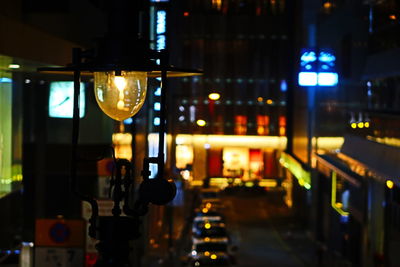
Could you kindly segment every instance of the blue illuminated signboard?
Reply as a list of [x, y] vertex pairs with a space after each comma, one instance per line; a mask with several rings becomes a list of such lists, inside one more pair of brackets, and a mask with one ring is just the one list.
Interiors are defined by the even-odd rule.
[[156, 14], [156, 28], [157, 38], [157, 42], [156, 46], [157, 50], [161, 50], [166, 48], [166, 35], [165, 37], [166, 29], [166, 18], [167, 14], [165, 10], [158, 10]]
[[338, 81], [338, 75], [335, 68], [336, 57], [332, 52], [325, 49], [318, 50], [314, 49], [304, 49], [301, 54], [300, 61], [300, 71], [298, 75], [298, 82], [300, 86], [333, 86], [337, 85]]

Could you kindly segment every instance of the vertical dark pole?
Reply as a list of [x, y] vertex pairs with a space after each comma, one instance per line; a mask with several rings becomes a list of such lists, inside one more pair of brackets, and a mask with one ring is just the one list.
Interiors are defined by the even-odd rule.
[[391, 210], [393, 206], [392, 203], [393, 198], [392, 191], [394, 189], [389, 189], [389, 188], [385, 186], [384, 191], [385, 202], [384, 211], [384, 219], [383, 250], [383, 265], [381, 266], [391, 266], [389, 249], [391, 230]]
[[164, 135], [166, 132], [166, 125], [167, 103], [167, 96], [168, 84], [167, 77], [168, 57], [168, 53], [165, 49], [160, 52], [161, 77], [161, 95], [160, 106], [161, 104], [160, 113], [159, 139], [158, 156], [158, 173], [157, 177], [162, 179], [164, 170], [164, 139], [165, 139]]
[[[164, 147], [164, 135], [167, 131], [167, 125], [166, 121], [167, 113], [167, 92], [168, 88], [167, 73], [167, 69], [169, 62], [169, 55], [166, 50], [162, 50], [160, 56], [160, 63], [162, 71], [161, 76], [161, 80], [162, 84], [161, 89], [161, 98], [160, 102], [161, 106], [160, 115], [159, 140], [158, 167], [159, 165], [158, 173], [157, 177], [162, 178], [164, 174], [164, 154], [165, 156]], [[173, 208], [170, 204], [166, 204], [166, 215], [168, 222], [168, 259], [171, 267], [173, 263], [173, 255], [172, 251], [173, 247]], [[167, 179], [170, 177], [163, 177]]]
[[[80, 84], [81, 79], [79, 70], [74, 70], [74, 88], [73, 111], [73, 115], [72, 138], [72, 144], [71, 167], [71, 181], [70, 179], [71, 188], [74, 192], [76, 191], [77, 169], [77, 148], [79, 136], [79, 106]], [[73, 64], [80, 64], [81, 60], [81, 49], [77, 48], [73, 48]]]
[[318, 86], [311, 86], [307, 88], [308, 94], [308, 142], [307, 147], [308, 155], [307, 162], [311, 168], [312, 165], [312, 155], [314, 146], [313, 145], [313, 138], [315, 134], [315, 97], [316, 87]]
[[71, 159], [71, 164], [70, 185], [71, 191], [82, 200], [86, 201], [90, 204], [92, 209], [92, 213], [91, 217], [89, 221], [90, 225], [89, 230], [89, 235], [93, 238], [95, 235], [95, 225], [98, 214], [98, 207], [97, 203], [95, 199], [84, 195], [79, 192], [77, 188], [77, 171], [78, 151], [77, 151], [79, 135], [79, 125], [80, 121], [79, 114], [79, 99], [80, 91], [81, 73], [79, 67], [81, 62], [82, 56], [82, 52], [80, 48], [73, 48], [73, 63], [76, 68], [74, 71], [74, 88], [73, 111], [72, 140]]
[[[286, 132], [287, 140], [286, 153], [293, 153], [294, 119], [294, 91], [296, 87], [296, 83], [297, 57], [297, 40], [296, 35], [298, 24], [296, 20], [297, 17], [296, 12], [296, 5], [297, 1], [288, 1], [286, 7], [287, 21], [287, 25], [289, 48], [287, 59], [288, 69], [288, 80], [287, 84], [288, 88], [286, 98], [286, 104], [287, 130]], [[297, 8], [299, 5], [297, 3]]]

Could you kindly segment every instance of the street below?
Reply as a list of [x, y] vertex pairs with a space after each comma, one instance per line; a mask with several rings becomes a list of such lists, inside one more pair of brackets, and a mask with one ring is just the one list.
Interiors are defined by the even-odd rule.
[[[231, 252], [235, 259], [235, 266], [240, 267], [293, 266], [316, 266], [316, 245], [312, 242], [305, 229], [292, 215], [289, 208], [285, 204], [283, 200], [283, 192], [271, 191], [270, 192], [252, 189], [242, 189], [238, 189], [221, 192], [220, 198], [224, 206], [221, 212], [225, 217], [225, 222], [229, 235]], [[190, 253], [191, 240], [190, 235], [182, 235], [187, 237], [184, 248], [183, 254]]]

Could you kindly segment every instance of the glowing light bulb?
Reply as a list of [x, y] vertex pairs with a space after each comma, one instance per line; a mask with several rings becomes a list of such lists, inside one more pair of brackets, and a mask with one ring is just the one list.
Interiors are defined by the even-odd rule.
[[113, 119], [118, 121], [122, 121], [135, 115], [143, 105], [146, 97], [147, 87], [147, 72], [122, 71], [117, 75], [115, 71], [110, 71], [108, 72], [94, 72], [94, 87], [96, 100], [99, 106], [104, 113]]

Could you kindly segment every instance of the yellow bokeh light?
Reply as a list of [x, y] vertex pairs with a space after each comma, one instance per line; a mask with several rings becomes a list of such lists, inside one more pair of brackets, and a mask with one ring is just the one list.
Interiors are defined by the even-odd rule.
[[326, 9], [330, 9], [332, 7], [332, 3], [331, 2], [327, 2], [323, 4], [323, 7]]
[[364, 125], [365, 128], [369, 128], [370, 124], [369, 122], [365, 122]]
[[267, 98], [266, 103], [269, 105], [273, 104], [273, 100], [272, 99], [268, 99]]
[[210, 252], [209, 251], [205, 251], [204, 254], [204, 255], [208, 257], [209, 255], [210, 257]]
[[207, 208], [203, 208], [202, 211], [203, 213], [207, 213], [208, 211], [208, 209]]
[[209, 257], [214, 260], [217, 259], [217, 255], [215, 254], [213, 254]]
[[211, 224], [210, 223], [206, 223], [204, 227], [207, 229], [210, 229], [211, 228]]
[[216, 100], [220, 99], [220, 94], [218, 93], [210, 93], [208, 96], [210, 100]]
[[206, 125], [206, 121], [201, 119], [198, 119], [200, 120], [196, 120], [198, 121], [196, 122], [198, 126], [203, 127]]
[[258, 102], [262, 102], [263, 100], [263, 98], [262, 97], [258, 97], [257, 100]]
[[351, 127], [354, 129], [357, 128], [357, 124], [355, 123], [351, 123]]
[[342, 208], [343, 206], [343, 204], [339, 202], [338, 202], [334, 204], [337, 206], [335, 207]]
[[357, 124], [358, 128], [364, 128], [364, 123], [362, 122], [360, 122]]
[[386, 182], [386, 186], [390, 189], [392, 189], [394, 186], [394, 182], [391, 180], [387, 180]]

